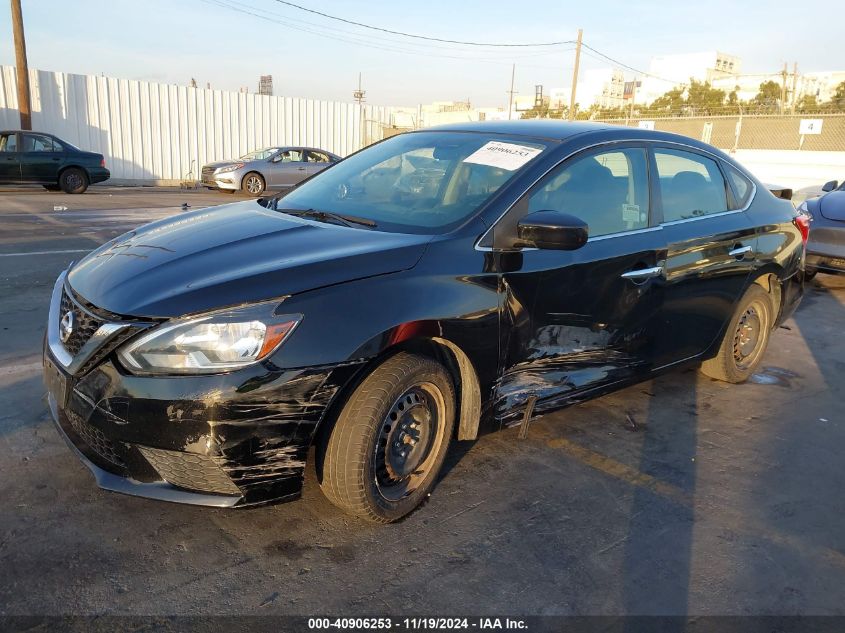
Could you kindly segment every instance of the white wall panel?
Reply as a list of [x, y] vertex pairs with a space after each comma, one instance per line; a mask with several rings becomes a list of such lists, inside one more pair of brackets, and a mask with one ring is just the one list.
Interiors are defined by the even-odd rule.
[[[157, 180], [177, 181], [190, 176], [196, 180], [203, 163], [235, 157], [260, 147], [279, 144], [296, 144], [316, 146], [343, 156], [359, 149], [364, 141], [369, 143], [382, 139], [381, 127], [390, 123], [392, 108], [284, 97], [275, 97], [105, 77], [30, 70], [34, 129], [52, 133], [82, 148], [104, 154], [114, 180], [146, 181]], [[14, 66], [0, 66], [0, 129], [19, 128]]]

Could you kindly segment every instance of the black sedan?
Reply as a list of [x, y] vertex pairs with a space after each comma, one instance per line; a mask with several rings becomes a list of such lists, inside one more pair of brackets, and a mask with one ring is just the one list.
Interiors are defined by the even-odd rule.
[[1, 131], [0, 136], [0, 184], [39, 184], [51, 191], [63, 191], [67, 193], [84, 193], [89, 185], [107, 180], [111, 176], [102, 154], [84, 151], [50, 134], [26, 131]]
[[522, 424], [525, 431], [534, 417], [692, 363], [714, 378], [734, 383], [745, 381], [760, 364], [772, 330], [792, 313], [802, 296], [807, 221], [788, 201], [776, 198], [730, 157], [698, 141], [670, 134], [595, 124], [526, 121], [449, 126], [395, 136], [361, 151], [283, 195], [199, 210], [149, 224], [103, 245], [59, 276], [53, 292], [43, 359], [51, 411], [61, 430], [103, 488], [156, 499], [232, 507], [296, 498], [300, 494], [309, 448], [315, 445], [317, 477], [326, 496], [344, 510], [377, 522], [391, 522], [413, 510], [433, 487], [452, 439], [473, 440], [481, 431]]
[[823, 186], [824, 195], [804, 201], [799, 207], [800, 212], [808, 214], [811, 219], [811, 227], [807, 250], [807, 261], [806, 266], [808, 279], [819, 272], [834, 274], [845, 274], [845, 182], [841, 185], [836, 181], [830, 181]]

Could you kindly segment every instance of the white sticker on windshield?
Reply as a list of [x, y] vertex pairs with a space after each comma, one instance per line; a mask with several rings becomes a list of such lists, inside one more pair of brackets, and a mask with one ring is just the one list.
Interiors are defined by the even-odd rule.
[[541, 152], [542, 150], [537, 148], [515, 144], [495, 141], [490, 141], [466, 158], [463, 162], [500, 168], [511, 172], [521, 167]]

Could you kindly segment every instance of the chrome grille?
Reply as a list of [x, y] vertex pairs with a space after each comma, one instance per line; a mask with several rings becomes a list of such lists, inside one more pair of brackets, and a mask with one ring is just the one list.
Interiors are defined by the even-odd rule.
[[122, 469], [126, 467], [124, 462], [117, 453], [113, 442], [106, 437], [99, 429], [88, 423], [70, 409], [67, 409], [65, 413], [73, 429], [82, 441], [101, 458], [114, 465]]
[[137, 446], [137, 448], [164, 480], [173, 485], [190, 490], [232, 495], [241, 493], [239, 489], [211, 457], [197, 454], [166, 450]]
[[67, 351], [73, 356], [76, 356], [84, 345], [104, 322], [81, 308], [71, 299], [66, 290], [63, 289], [58, 317], [59, 321], [69, 312], [73, 313], [74, 323], [74, 328], [67, 341], [62, 343]]
[[213, 181], [212, 177], [215, 170], [213, 167], [204, 166], [201, 171], [201, 179], [204, 181]]

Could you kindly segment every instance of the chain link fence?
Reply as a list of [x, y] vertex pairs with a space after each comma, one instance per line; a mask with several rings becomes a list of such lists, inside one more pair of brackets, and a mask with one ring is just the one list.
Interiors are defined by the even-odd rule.
[[642, 127], [679, 134], [700, 140], [725, 150], [791, 150], [814, 151], [845, 151], [845, 114], [820, 114], [816, 115], [749, 115], [649, 118], [645, 117], [602, 119], [596, 119], [604, 122], [635, 127]]

